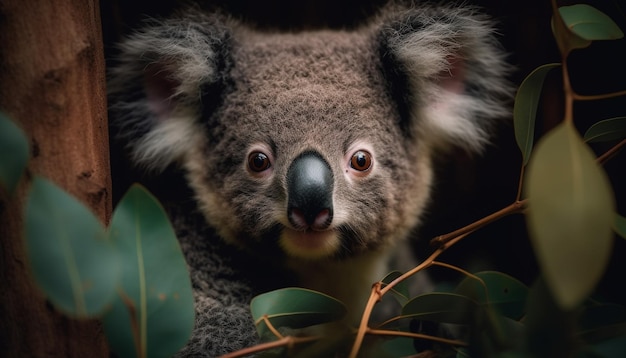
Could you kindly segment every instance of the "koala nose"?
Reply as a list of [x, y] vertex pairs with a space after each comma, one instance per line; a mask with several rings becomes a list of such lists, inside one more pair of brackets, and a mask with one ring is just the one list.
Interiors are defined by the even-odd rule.
[[290, 166], [287, 173], [288, 217], [291, 224], [300, 229], [311, 228], [315, 230], [322, 230], [327, 228], [331, 224], [333, 213], [333, 204], [332, 200], [333, 188], [333, 175], [329, 165], [317, 152], [305, 152], [295, 159]]

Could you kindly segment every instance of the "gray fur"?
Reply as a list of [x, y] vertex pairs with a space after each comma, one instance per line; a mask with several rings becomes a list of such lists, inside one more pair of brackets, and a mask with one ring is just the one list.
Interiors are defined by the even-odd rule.
[[[357, 319], [371, 284], [393, 269], [408, 269], [413, 263], [395, 267], [388, 264], [418, 225], [428, 202], [433, 178], [433, 155], [456, 145], [471, 151], [480, 151], [488, 141], [493, 121], [509, 114], [505, 103], [511, 92], [505, 79], [507, 68], [488, 19], [471, 7], [407, 7], [389, 6], [370, 22], [355, 30], [322, 30], [287, 33], [256, 30], [219, 14], [191, 12], [146, 25], [122, 44], [119, 64], [110, 71], [111, 115], [117, 136], [127, 147], [134, 163], [158, 173], [168, 168], [181, 168], [204, 220], [188, 221], [189, 214], [170, 208], [191, 272], [197, 307], [197, 326], [191, 342], [180, 355], [201, 354], [214, 356], [252, 344], [256, 336], [246, 307], [251, 297], [273, 286], [286, 286], [292, 273], [300, 285], [326, 292], [350, 304], [352, 319]], [[334, 215], [329, 231], [321, 234], [328, 245], [308, 251], [296, 244], [299, 233], [291, 228], [287, 217], [285, 176], [290, 163], [304, 151], [318, 151], [334, 172]], [[246, 277], [246, 270], [267, 267], [261, 262], [276, 264], [288, 276], [264, 284]], [[247, 170], [247, 156], [256, 150], [268, 154], [272, 167], [261, 174]], [[366, 149], [373, 157], [371, 170], [360, 174], [349, 167], [351, 154]], [[247, 266], [240, 258], [254, 261], [260, 264]]]

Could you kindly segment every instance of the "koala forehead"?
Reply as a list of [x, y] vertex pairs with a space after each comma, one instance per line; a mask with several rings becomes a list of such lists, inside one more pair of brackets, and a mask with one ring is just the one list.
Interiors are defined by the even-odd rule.
[[294, 156], [303, 150], [324, 148], [323, 152], [344, 152], [356, 141], [364, 141], [375, 146], [387, 147], [402, 134], [393, 125], [397, 117], [393, 101], [387, 96], [384, 82], [369, 34], [363, 32], [325, 31], [317, 31], [292, 34], [278, 34], [245, 32], [234, 36], [232, 51], [232, 67], [229, 74], [234, 88], [225, 96], [222, 110], [217, 112], [215, 118], [223, 129], [213, 140], [224, 139], [225, 132], [231, 132], [243, 144], [251, 145], [258, 141], [274, 146], [278, 156]]

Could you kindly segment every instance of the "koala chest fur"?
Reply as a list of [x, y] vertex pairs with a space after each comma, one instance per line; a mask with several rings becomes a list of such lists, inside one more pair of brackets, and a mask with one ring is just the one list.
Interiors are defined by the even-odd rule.
[[[418, 225], [429, 198], [433, 175], [433, 154], [454, 145], [476, 151], [486, 143], [492, 119], [506, 115], [504, 100], [509, 96], [504, 59], [492, 36], [489, 22], [472, 8], [443, 7], [401, 8], [393, 6], [356, 30], [322, 30], [285, 33], [258, 30], [218, 15], [194, 11], [147, 25], [122, 43], [118, 64], [112, 68], [110, 80], [111, 116], [116, 137], [125, 145], [133, 162], [157, 174], [166, 168], [180, 168], [207, 225], [228, 243], [277, 262], [296, 274], [300, 285], [328, 293], [346, 302], [358, 314], [372, 283], [394, 268], [387, 264], [395, 248], [401, 247]], [[217, 238], [195, 235], [207, 245]]]

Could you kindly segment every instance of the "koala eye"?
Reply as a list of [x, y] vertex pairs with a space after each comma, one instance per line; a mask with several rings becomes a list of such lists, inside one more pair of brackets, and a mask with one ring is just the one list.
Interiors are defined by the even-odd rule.
[[368, 151], [360, 150], [355, 152], [352, 156], [350, 160], [350, 166], [354, 169], [361, 172], [366, 171], [371, 167], [372, 161], [372, 156]]
[[267, 155], [261, 152], [252, 152], [248, 157], [248, 168], [254, 172], [261, 172], [267, 170], [271, 165], [269, 158]]

